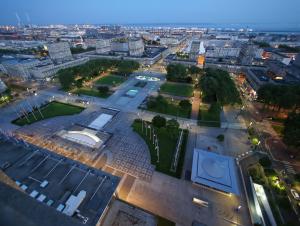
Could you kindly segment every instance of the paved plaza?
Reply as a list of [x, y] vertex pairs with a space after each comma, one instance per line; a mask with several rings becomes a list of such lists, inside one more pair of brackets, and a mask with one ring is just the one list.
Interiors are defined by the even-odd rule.
[[[160, 216], [162, 216], [172, 221], [176, 222], [176, 225], [185, 226], [190, 226], [194, 220], [210, 226], [223, 225], [221, 226], [238, 225], [251, 225], [247, 208], [246, 200], [242, 198], [233, 195], [229, 196], [204, 187], [197, 186], [188, 181], [178, 179], [156, 172], [154, 172], [151, 183], [137, 179], [132, 186], [130, 191], [125, 200], [130, 203]], [[192, 200], [194, 197], [208, 202], [208, 207], [203, 207], [193, 204]], [[240, 204], [243, 208], [241, 212], [237, 213], [234, 209]]]
[[132, 206], [120, 201], [116, 200], [111, 204], [110, 210], [104, 220], [103, 225], [104, 226], [156, 226], [157, 224], [155, 216], [152, 215], [138, 208]]
[[141, 137], [132, 130], [131, 125], [136, 115], [132, 114], [124, 113], [120, 112], [113, 122], [109, 125], [107, 129], [110, 133], [114, 134], [112, 138], [108, 142], [104, 150], [108, 155], [112, 155], [111, 161], [106, 162], [108, 165], [116, 169], [144, 180], [150, 181], [152, 175], [154, 171], [154, 167], [151, 163], [150, 153], [147, 145]]
[[[152, 94], [157, 91], [162, 82], [149, 82], [143, 87], [134, 86], [138, 81], [133, 75], [117, 89], [113, 95], [106, 99], [82, 96], [69, 95], [63, 92], [53, 89], [41, 91], [38, 96], [32, 96], [34, 101], [42, 103], [46, 101], [57, 100], [77, 104], [84, 101], [86, 109], [78, 115], [62, 116], [37, 122], [27, 126], [18, 127], [9, 123], [18, 116], [14, 110], [18, 105], [8, 107], [0, 114], [4, 116], [0, 121], [5, 123], [2, 129], [9, 131], [28, 142], [52, 151], [58, 154], [105, 171], [122, 178], [117, 191], [118, 198], [145, 210], [173, 221], [178, 225], [185, 225], [189, 226], [195, 221], [209, 225], [250, 225], [246, 201], [236, 196], [229, 196], [207, 188], [193, 185], [191, 181], [187, 180], [185, 173], [191, 171], [193, 152], [194, 148], [199, 148], [217, 153], [236, 157], [249, 150], [249, 143], [246, 132], [238, 129], [227, 129], [204, 127], [197, 126], [197, 120], [177, 118], [182, 128], [188, 128], [190, 132], [187, 144], [185, 159], [181, 179], [174, 178], [155, 171], [155, 166], [151, 164], [150, 152], [144, 140], [132, 130], [131, 126], [135, 118], [142, 118], [150, 121], [156, 113], [138, 110], [138, 106], [143, 102], [147, 95]], [[64, 139], [56, 134], [63, 130], [80, 130], [87, 126], [102, 113], [113, 115], [112, 119], [96, 134], [106, 141], [100, 148], [92, 148]], [[121, 225], [121, 221], [129, 225], [134, 221], [138, 225], [148, 225], [144, 218], [137, 217], [137, 213], [127, 208], [114, 211], [110, 223], [112, 225]], [[196, 206], [192, 201], [193, 197], [209, 202], [208, 208]], [[215, 138], [220, 134], [225, 134], [225, 142], [220, 142]], [[234, 210], [238, 205], [242, 205], [242, 211], [238, 213]], [[131, 89], [138, 94], [130, 96], [126, 94]], [[167, 120], [176, 117], [166, 116]], [[240, 177], [238, 178], [239, 187], [241, 185]], [[110, 135], [105, 139], [106, 134]]]

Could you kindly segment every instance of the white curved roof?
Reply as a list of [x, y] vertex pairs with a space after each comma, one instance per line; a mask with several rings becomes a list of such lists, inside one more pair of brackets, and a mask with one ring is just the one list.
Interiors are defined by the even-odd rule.
[[69, 131], [63, 134], [62, 137], [71, 141], [85, 145], [93, 148], [97, 146], [102, 144], [102, 140], [98, 137], [95, 135], [91, 133], [86, 130], [82, 130], [84, 131]]

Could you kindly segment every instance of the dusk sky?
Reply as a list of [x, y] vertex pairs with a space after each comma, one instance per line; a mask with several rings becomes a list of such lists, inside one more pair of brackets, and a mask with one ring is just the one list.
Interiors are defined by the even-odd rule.
[[153, 0], [149, 1], [139, 0], [47, 0], [1, 0], [0, 24], [16, 24], [16, 11], [25, 25], [27, 23], [26, 12], [30, 17], [32, 24], [74, 24], [79, 23], [102, 24], [115, 23], [119, 24], [144, 23], [265, 23], [276, 24], [282, 26], [289, 24], [300, 25], [300, 0], [215, 0]]

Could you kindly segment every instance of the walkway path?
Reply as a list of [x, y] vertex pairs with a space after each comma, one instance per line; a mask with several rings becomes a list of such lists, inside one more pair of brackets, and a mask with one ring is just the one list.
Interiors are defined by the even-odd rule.
[[196, 90], [198, 91], [194, 91], [194, 95], [192, 104], [191, 119], [198, 120], [199, 109], [200, 105], [200, 91]]

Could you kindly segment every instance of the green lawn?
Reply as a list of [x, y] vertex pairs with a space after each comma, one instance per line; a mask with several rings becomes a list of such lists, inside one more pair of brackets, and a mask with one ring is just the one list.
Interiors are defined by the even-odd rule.
[[[152, 142], [149, 138], [149, 135], [147, 137], [144, 130], [142, 134], [142, 125], [140, 121], [135, 121], [132, 126], [135, 132], [136, 132], [144, 139], [147, 144], [150, 151], [151, 159], [151, 163], [155, 165], [157, 171], [179, 178], [180, 178], [184, 160], [186, 141], [187, 141], [188, 131], [184, 131], [184, 134], [181, 148], [180, 155], [176, 172], [170, 171], [174, 153], [176, 149], [177, 139], [173, 140], [170, 136], [166, 129], [167, 128], [161, 128], [156, 131], [158, 138], [160, 151], [159, 154], [159, 161], [157, 164], [157, 153]], [[147, 133], [149, 134], [149, 129]], [[178, 135], [179, 137], [179, 132]]]
[[96, 84], [100, 85], [104, 85], [113, 86], [113, 87], [118, 86], [127, 80], [126, 79], [124, 76], [113, 75], [109, 75], [107, 76], [102, 77], [96, 81]]
[[193, 96], [193, 85], [180, 83], [176, 83], [166, 82], [160, 88], [160, 92], [163, 93], [176, 96], [190, 97]]
[[100, 93], [98, 90], [90, 88], [79, 88], [72, 92], [72, 93], [80, 95], [95, 96], [95, 97], [106, 98], [110, 96], [112, 94], [109, 92], [105, 94]]
[[213, 104], [209, 107], [209, 105], [202, 103], [201, 103], [199, 111], [198, 120], [198, 124], [203, 126], [216, 127], [220, 127], [220, 112], [221, 110], [217, 105]]
[[29, 123], [25, 117], [19, 118], [11, 122], [17, 125], [22, 126], [27, 124], [31, 124], [38, 121], [46, 119], [56, 117], [56, 116], [71, 115], [78, 114], [84, 110], [84, 108], [82, 107], [77, 106], [53, 101], [42, 107], [40, 110], [43, 116], [43, 118], [41, 115], [38, 110], [33, 111], [33, 113], [30, 113], [27, 117], [29, 121]]
[[173, 102], [170, 98], [164, 98], [166, 101], [166, 103], [159, 103], [154, 99], [152, 100], [156, 103], [155, 106], [150, 107], [149, 105], [147, 109], [148, 110], [154, 112], [170, 115], [171, 115], [184, 118], [190, 118], [191, 111], [191, 107], [189, 108], [181, 108], [179, 105], [179, 101], [174, 100]]

